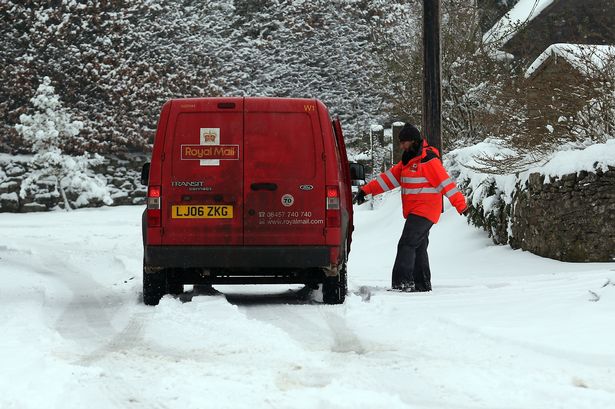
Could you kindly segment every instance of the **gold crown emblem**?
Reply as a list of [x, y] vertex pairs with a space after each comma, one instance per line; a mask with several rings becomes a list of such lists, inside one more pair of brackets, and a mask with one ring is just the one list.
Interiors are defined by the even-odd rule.
[[205, 142], [215, 142], [216, 136], [215, 134], [211, 133], [203, 135], [203, 137]]

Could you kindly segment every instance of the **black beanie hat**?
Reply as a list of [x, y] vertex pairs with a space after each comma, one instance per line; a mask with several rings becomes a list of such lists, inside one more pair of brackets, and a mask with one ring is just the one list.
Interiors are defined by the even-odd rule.
[[398, 138], [400, 142], [409, 141], [416, 141], [421, 142], [422, 138], [419, 130], [413, 125], [409, 123], [406, 123], [401, 130], [399, 134]]

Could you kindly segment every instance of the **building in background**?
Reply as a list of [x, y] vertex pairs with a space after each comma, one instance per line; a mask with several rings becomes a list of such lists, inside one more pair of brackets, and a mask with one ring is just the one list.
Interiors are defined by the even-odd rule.
[[528, 131], [538, 138], [564, 139], [569, 140], [574, 132], [582, 136], [581, 128], [591, 128], [592, 122], [597, 123], [605, 110], [612, 109], [604, 95], [611, 93], [614, 70], [609, 68], [615, 63], [615, 0], [521, 0], [489, 30], [483, 36], [483, 43], [495, 51], [503, 52], [524, 68], [527, 94]]

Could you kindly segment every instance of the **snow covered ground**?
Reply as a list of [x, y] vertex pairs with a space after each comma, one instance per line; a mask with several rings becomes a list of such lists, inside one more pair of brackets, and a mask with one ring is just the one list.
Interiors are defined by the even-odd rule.
[[140, 300], [141, 262], [140, 207], [86, 209], [68, 213], [0, 214], [0, 409], [99, 408], [367, 408], [615, 408], [615, 264], [575, 264], [558, 262], [493, 244], [450, 208], [432, 230], [430, 247], [434, 292], [411, 294], [386, 292], [402, 222], [399, 195], [391, 194], [371, 212], [367, 203], [356, 211], [356, 229], [349, 267], [351, 294], [343, 306], [326, 306], [285, 287], [219, 287], [227, 296], [197, 296], [165, 297], [157, 307], [145, 307]]

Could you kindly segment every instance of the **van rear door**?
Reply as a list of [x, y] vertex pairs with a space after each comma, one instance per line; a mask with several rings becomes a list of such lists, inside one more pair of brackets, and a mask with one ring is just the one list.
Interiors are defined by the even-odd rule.
[[324, 233], [325, 223], [325, 176], [322, 135], [315, 100], [282, 100], [258, 98], [245, 100], [244, 169], [244, 245], [323, 245], [325, 241]]
[[242, 148], [243, 130], [243, 98], [223, 98], [217, 99], [199, 99], [174, 101], [171, 110], [167, 133], [163, 171], [162, 201], [163, 205], [163, 226], [162, 245], [243, 245], [243, 188], [241, 182], [243, 178]]

